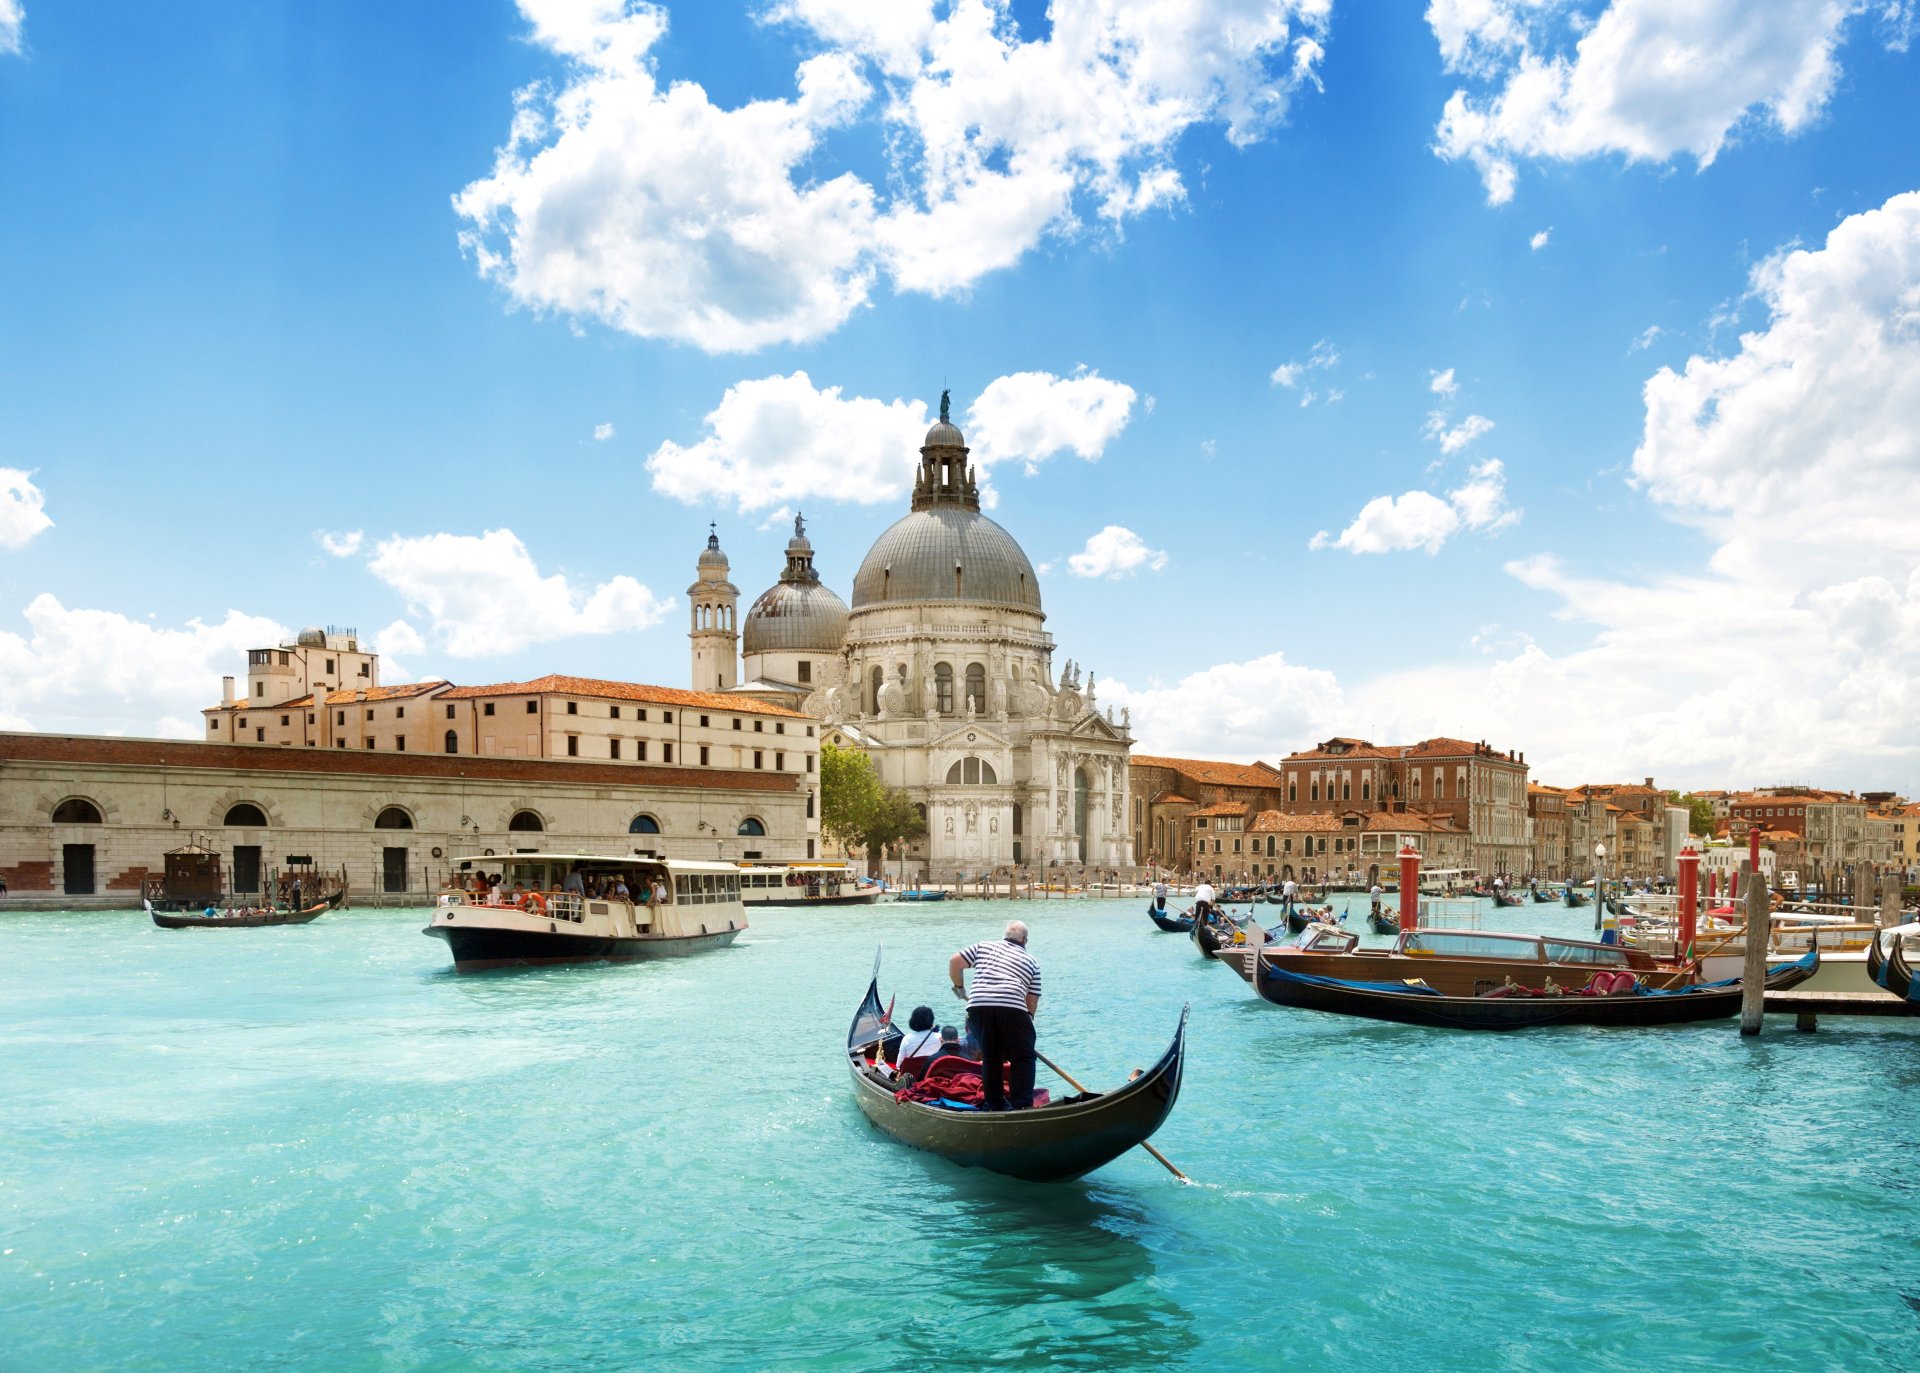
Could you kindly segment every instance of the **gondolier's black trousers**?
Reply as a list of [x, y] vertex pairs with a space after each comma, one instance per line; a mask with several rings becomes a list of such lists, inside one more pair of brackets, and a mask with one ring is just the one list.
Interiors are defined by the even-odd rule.
[[1025, 1010], [987, 1006], [970, 1009], [968, 1015], [983, 1058], [983, 1093], [987, 1110], [1026, 1109], [1031, 1106], [1036, 1069], [1035, 1036], [1032, 1018]]

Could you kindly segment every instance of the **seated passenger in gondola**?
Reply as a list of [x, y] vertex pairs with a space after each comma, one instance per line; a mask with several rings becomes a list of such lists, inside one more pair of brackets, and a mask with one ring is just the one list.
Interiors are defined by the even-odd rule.
[[963, 1040], [959, 1031], [956, 1027], [950, 1025], [940, 1028], [940, 1042], [937, 1057], [959, 1057], [977, 1061], [979, 1057], [976, 1045], [971, 1042], [971, 1037]]
[[939, 1054], [941, 1041], [935, 1026], [934, 1014], [930, 1006], [919, 1006], [911, 1014], [908, 1024], [908, 1032], [896, 1048], [896, 1071], [913, 1074], [916, 1078], [924, 1074], [925, 1068]]

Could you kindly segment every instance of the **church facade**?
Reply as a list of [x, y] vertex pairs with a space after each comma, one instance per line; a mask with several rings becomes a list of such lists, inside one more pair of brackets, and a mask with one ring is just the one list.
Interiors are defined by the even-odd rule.
[[826, 722], [822, 737], [867, 752], [885, 783], [904, 789], [927, 817], [927, 833], [905, 856], [932, 875], [1010, 867], [1129, 867], [1134, 861], [1128, 802], [1130, 721], [1097, 703], [1095, 677], [1068, 659], [1056, 672], [1035, 570], [1013, 536], [981, 512], [977, 481], [961, 431], [948, 420], [945, 396], [940, 419], [926, 434], [908, 513], [881, 534], [859, 565], [848, 604], [819, 580], [803, 521], [797, 518], [783, 573], [740, 620], [740, 673], [734, 671], [735, 589], [716, 535], [710, 538], [689, 593], [694, 685], [795, 708]]

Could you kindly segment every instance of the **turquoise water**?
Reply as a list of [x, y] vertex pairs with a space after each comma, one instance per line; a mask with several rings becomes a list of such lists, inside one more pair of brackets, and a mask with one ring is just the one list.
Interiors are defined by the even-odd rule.
[[[1386, 1369], [1910, 1368], [1920, 1363], [1920, 1022], [1829, 1021], [1813, 1036], [1776, 1017], [1756, 1042], [1726, 1023], [1647, 1032], [1556, 1031], [1510, 1037], [1430, 1032], [1269, 1008], [1126, 900], [761, 913], [734, 949], [684, 961], [455, 977], [417, 912], [344, 912], [302, 928], [161, 932], [137, 914], [0, 915], [0, 1370], [126, 1370], [1224, 1368]], [[1164, 1047], [1183, 1001], [1193, 1002], [1188, 1083], [1157, 1143], [1200, 1184], [1183, 1188], [1139, 1151], [1080, 1183], [1038, 1188], [952, 1167], [879, 1137], [852, 1106], [838, 1049], [880, 943], [883, 992], [951, 1014], [944, 959], [1018, 911], [1047, 978], [1040, 1047], [1086, 1082], [1113, 1085]], [[1499, 913], [1509, 927], [1585, 931], [1591, 913], [1544, 907]]]

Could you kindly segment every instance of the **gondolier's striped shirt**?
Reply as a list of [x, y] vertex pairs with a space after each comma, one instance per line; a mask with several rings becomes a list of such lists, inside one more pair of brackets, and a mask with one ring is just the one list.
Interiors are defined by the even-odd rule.
[[960, 956], [974, 972], [968, 999], [968, 1008], [1001, 1007], [1027, 1011], [1027, 996], [1041, 994], [1041, 975], [1036, 963], [1020, 945], [1003, 939], [976, 944], [962, 951]]

